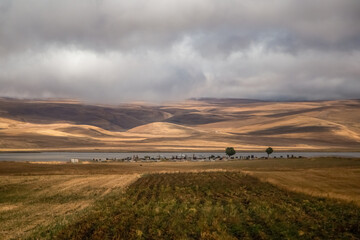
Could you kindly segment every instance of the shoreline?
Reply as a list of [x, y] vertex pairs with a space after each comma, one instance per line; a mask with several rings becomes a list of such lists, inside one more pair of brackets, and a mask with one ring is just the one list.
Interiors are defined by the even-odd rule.
[[[165, 150], [167, 151], [161, 150], [157, 151], [153, 150], [145, 151], [139, 150], [133, 150], [135, 151], [130, 150], [126, 151], [122, 150], [105, 150], [107, 149], [101, 150], [63, 150], [59, 149], [57, 150], [49, 150], [39, 151], [37, 150], [33, 151], [29, 150], [23, 151], [12, 151], [0, 150], [0, 154], [19, 153], [225, 153], [225, 148], [223, 151], [215, 150], [205, 150], [201, 151], [195, 150], [185, 149], [181, 151], [179, 150]], [[273, 147], [276, 151], [273, 153], [287, 153], [291, 152], [296, 153], [350, 153], [360, 153], [360, 149], [351, 149], [347, 150], [341, 149], [328, 150], [320, 149], [313, 149], [309, 150], [305, 149], [301, 149], [277, 150]], [[266, 151], [252, 150], [236, 150], [236, 153], [263, 153]]]

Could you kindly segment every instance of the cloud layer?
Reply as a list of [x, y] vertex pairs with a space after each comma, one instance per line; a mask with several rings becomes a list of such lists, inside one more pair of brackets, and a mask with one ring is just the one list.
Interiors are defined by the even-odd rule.
[[345, 1], [341, 0], [316, 1], [276, 0], [272, 1], [258, 0], [233, 1], [201, 0], [157, 0], [153, 1], [141, 0], [128, 1], [100, 0], [59, 1], [53, 0], [1, 0], [0, 5], [0, 96], [35, 98], [46, 97], [64, 97], [77, 98], [88, 101], [113, 103], [136, 100], [155, 101], [177, 100], [193, 97], [235, 97], [239, 98], [308, 100], [319, 99], [360, 98], [360, 2], [356, 0]]

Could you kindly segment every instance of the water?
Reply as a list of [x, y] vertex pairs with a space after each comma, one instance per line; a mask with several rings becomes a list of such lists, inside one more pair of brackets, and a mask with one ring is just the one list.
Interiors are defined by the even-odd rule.
[[[40, 161], [38, 162], [47, 161], [68, 161], [72, 158], [76, 158], [81, 160], [85, 160], [100, 159], [105, 160], [106, 158], [111, 159], [121, 159], [135, 155], [141, 158], [148, 156], [156, 158], [160, 156], [162, 157], [171, 158], [172, 156], [176, 156], [180, 157], [186, 155], [187, 157], [191, 157], [194, 155], [198, 158], [204, 157], [208, 157], [212, 155], [217, 156], [225, 156], [225, 153], [221, 152], [191, 153], [184, 152], [172, 153], [130, 153], [109, 153], [69, 152], [43, 152], [39, 153], [0, 153], [0, 161]], [[275, 156], [278, 158], [282, 156], [286, 158], [288, 154], [297, 157], [301, 156], [304, 157], [355, 157], [360, 158], [360, 152], [278, 152], [271, 154], [271, 158]], [[255, 157], [259, 158], [268, 156], [265, 152], [240, 152], [235, 155], [235, 157], [244, 157], [253, 155]]]

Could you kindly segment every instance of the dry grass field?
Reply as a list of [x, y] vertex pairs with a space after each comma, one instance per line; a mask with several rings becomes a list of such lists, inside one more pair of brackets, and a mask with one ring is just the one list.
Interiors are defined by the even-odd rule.
[[230, 172], [154, 174], [142, 177], [128, 188], [125, 194], [109, 196], [84, 217], [76, 219], [72, 224], [42, 233], [36, 236], [59, 239], [357, 239], [360, 235], [360, 208], [354, 205], [323, 198], [318, 198], [291, 192], [277, 188], [270, 184], [261, 182], [255, 178], [241, 173]]
[[328, 168], [324, 169], [313, 169], [291, 170], [269, 171], [244, 171], [244, 172], [256, 177], [265, 182], [268, 182], [285, 189], [292, 191], [301, 192], [314, 196], [335, 198], [354, 202], [360, 206], [360, 190], [359, 186], [360, 178], [360, 168]]
[[68, 216], [76, 215], [83, 210], [93, 205], [114, 189], [122, 189], [139, 178], [138, 174], [130, 175], [48, 175], [26, 176], [2, 176], [0, 182], [0, 190], [1, 194], [0, 201], [0, 220], [1, 224], [0, 231], [0, 239], [23, 238], [39, 227], [45, 227], [57, 222], [64, 222]]
[[[101, 206], [114, 197], [125, 194], [124, 190], [142, 176], [148, 176], [159, 173], [165, 174], [190, 172], [196, 174], [203, 174], [217, 172], [227, 174], [239, 172], [243, 174], [253, 176], [262, 181], [270, 183], [284, 191], [304, 193], [315, 201], [316, 197], [325, 197], [341, 204], [357, 204], [350, 208], [358, 209], [360, 205], [360, 192], [357, 184], [360, 180], [360, 159], [348, 158], [303, 158], [295, 159], [242, 160], [232, 161], [202, 162], [170, 162], [148, 163], [108, 163], [74, 164], [65, 163], [57, 164], [37, 164], [17, 162], [0, 162], [0, 239], [21, 238], [36, 236], [42, 238], [51, 238], [49, 234], [57, 234], [86, 216], [95, 214], [97, 207]], [[60, 234], [71, 234], [72, 230], [67, 231]], [[155, 184], [161, 183], [159, 179]], [[224, 236], [229, 233], [223, 232]]]
[[193, 100], [177, 103], [170, 103], [162, 105], [126, 104], [119, 106], [107, 106], [89, 105], [72, 101], [34, 101], [7, 99], [0, 99], [0, 151], [165, 151], [222, 151], [225, 147], [233, 146], [242, 151], [261, 150], [270, 145], [277, 150], [336, 151], [358, 151], [360, 147], [360, 100], [321, 101], [307, 102], [268, 102], [251, 100], [231, 99], [213, 99]]

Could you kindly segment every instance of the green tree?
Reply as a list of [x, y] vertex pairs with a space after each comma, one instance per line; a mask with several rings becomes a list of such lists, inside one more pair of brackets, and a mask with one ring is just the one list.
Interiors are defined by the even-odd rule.
[[269, 156], [272, 152], [273, 154], [273, 149], [270, 147], [268, 147], [265, 151], [268, 155], [268, 159], [269, 157]]
[[234, 148], [232, 147], [227, 147], [225, 151], [226, 155], [228, 155], [230, 157], [235, 154], [236, 154], [236, 152]]

